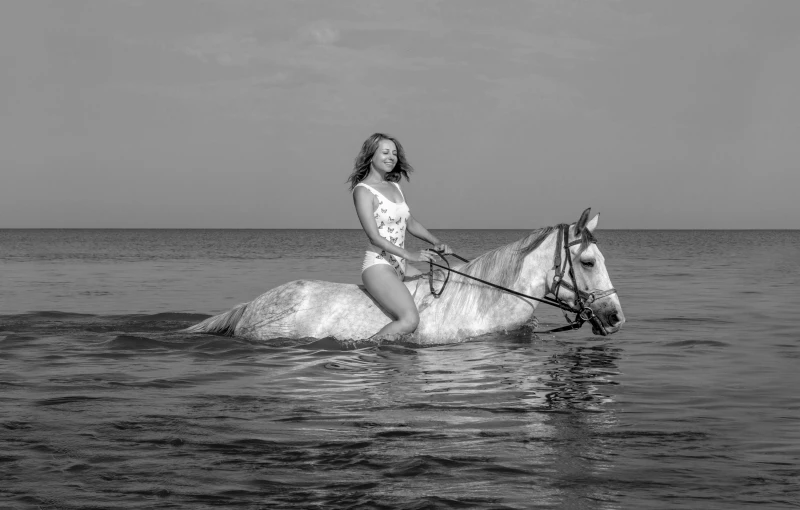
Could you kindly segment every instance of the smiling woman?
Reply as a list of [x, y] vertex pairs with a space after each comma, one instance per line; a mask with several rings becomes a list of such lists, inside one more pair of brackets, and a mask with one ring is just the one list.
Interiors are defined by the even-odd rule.
[[408, 265], [406, 261], [423, 262], [431, 261], [435, 254], [426, 249], [415, 253], [405, 250], [405, 236], [406, 230], [416, 237], [432, 243], [437, 251], [453, 253], [449, 246], [443, 244], [412, 216], [399, 184], [402, 177], [409, 178], [408, 173], [414, 170], [407, 161], [403, 147], [398, 140], [386, 134], [375, 133], [364, 142], [355, 162], [353, 171], [348, 179], [358, 217], [369, 240], [362, 266], [362, 280], [368, 293], [395, 318], [378, 331], [372, 338], [377, 339], [394, 339], [401, 335], [413, 333], [419, 324], [419, 313], [411, 293], [403, 281], [420, 273]]

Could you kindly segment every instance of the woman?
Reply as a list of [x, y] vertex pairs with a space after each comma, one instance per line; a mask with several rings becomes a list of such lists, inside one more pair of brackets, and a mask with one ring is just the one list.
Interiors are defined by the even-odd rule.
[[411, 215], [398, 182], [403, 177], [409, 179], [409, 173], [414, 170], [407, 161], [401, 144], [393, 137], [376, 132], [364, 142], [355, 162], [353, 172], [348, 179], [358, 217], [369, 241], [362, 267], [362, 280], [368, 292], [384, 308], [396, 318], [371, 337], [381, 339], [393, 339], [402, 334], [412, 333], [418, 326], [419, 314], [412, 297], [402, 280], [421, 273], [405, 262], [427, 262], [434, 259], [435, 254], [428, 250], [410, 252], [403, 248], [406, 230], [416, 237], [432, 243], [435, 250], [449, 254], [453, 252], [448, 245], [442, 243]]

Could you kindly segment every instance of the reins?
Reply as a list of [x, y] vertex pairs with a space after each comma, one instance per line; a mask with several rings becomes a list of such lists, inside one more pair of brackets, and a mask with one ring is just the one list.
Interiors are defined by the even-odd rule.
[[[451, 268], [449, 262], [441, 251], [432, 250], [448, 265], [442, 265], [429, 260], [430, 269], [428, 276], [431, 294], [437, 299], [441, 296], [449, 280], [450, 272], [455, 273], [508, 293], [550, 305], [562, 310], [569, 325], [544, 331], [534, 331], [534, 333], [551, 333], [579, 329], [586, 322], [591, 322], [605, 336], [607, 332], [599, 319], [588, 305], [599, 299], [615, 294], [616, 290], [612, 288], [604, 291], [593, 291], [588, 293], [577, 288], [577, 282], [569, 249], [573, 245], [580, 244], [582, 240], [568, 241], [568, 225], [560, 225], [557, 237], [557, 244], [554, 259], [554, 273], [553, 283], [548, 292], [555, 297], [551, 299], [545, 295], [541, 298], [534, 297], [496, 284]], [[445, 280], [438, 292], [433, 288], [433, 266], [446, 270]], [[571, 306], [558, 297], [558, 292], [562, 286], [575, 294], [576, 307]], [[564, 274], [567, 270], [570, 278], [575, 286], [563, 280]], [[452, 256], [468, 264], [467, 259], [453, 253]], [[570, 320], [566, 312], [576, 313], [575, 318]], [[561, 256], [562, 250], [565, 251], [565, 262], [562, 266]], [[596, 240], [589, 234], [590, 241], [596, 244]]]

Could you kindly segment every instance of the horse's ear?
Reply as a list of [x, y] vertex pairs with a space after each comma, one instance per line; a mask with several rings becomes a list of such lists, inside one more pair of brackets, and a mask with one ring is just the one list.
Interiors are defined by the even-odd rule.
[[592, 208], [587, 208], [582, 214], [575, 227], [575, 236], [581, 235], [587, 223], [591, 209]]
[[599, 219], [599, 213], [598, 213], [587, 223], [585, 227], [589, 232], [593, 233], [597, 226]]

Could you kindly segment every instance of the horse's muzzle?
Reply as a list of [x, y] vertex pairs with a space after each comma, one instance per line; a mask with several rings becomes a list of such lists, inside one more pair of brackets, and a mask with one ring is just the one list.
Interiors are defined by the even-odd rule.
[[606, 305], [601, 307], [601, 309], [595, 312], [595, 320], [592, 321], [592, 330], [594, 334], [604, 336], [612, 334], [618, 331], [625, 322], [623, 311], [615, 306], [610, 306]]

